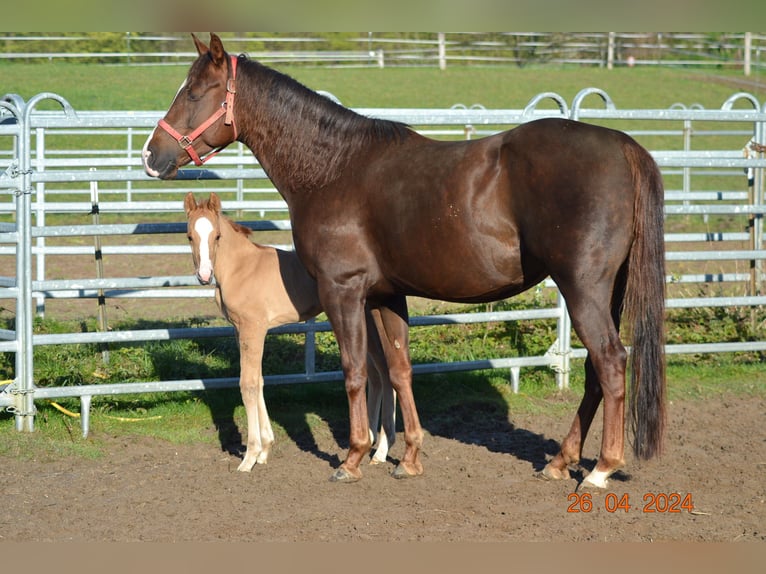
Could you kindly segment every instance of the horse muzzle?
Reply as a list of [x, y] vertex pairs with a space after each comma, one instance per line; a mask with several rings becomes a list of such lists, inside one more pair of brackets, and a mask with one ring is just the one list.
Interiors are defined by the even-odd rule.
[[176, 177], [178, 170], [178, 166], [172, 161], [167, 162], [163, 167], [159, 167], [156, 158], [151, 151], [147, 149], [142, 151], [142, 159], [145, 172], [151, 177], [158, 178], [164, 180], [174, 179]]
[[197, 270], [195, 275], [200, 284], [204, 285], [208, 285], [212, 283], [213, 277], [213, 271], [212, 266], [201, 265]]

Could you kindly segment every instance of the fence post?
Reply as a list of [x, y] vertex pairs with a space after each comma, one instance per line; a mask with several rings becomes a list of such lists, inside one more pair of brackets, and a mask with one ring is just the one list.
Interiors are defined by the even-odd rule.
[[[305, 343], [304, 366], [306, 375], [310, 376], [316, 374], [316, 339], [315, 334], [316, 332], [313, 328], [305, 332]], [[306, 321], [307, 325], [315, 325], [315, 318], [311, 318]]]
[[31, 217], [31, 150], [30, 117], [32, 109], [37, 100], [33, 98], [26, 105], [23, 111], [19, 141], [19, 162], [21, 177], [21, 183], [16, 195], [17, 238], [16, 255], [16, 274], [17, 286], [16, 309], [16, 351], [15, 362], [16, 372], [14, 393], [16, 397], [14, 408], [16, 430], [30, 432], [34, 430], [35, 403], [34, 403], [32, 325], [32, 298]]
[[20, 134], [19, 157], [20, 172], [22, 177], [16, 200], [17, 222], [17, 254], [16, 263], [17, 285], [16, 314], [16, 384], [13, 392], [18, 396], [15, 407], [15, 430], [30, 432], [34, 431], [34, 418], [36, 411], [34, 400], [33, 361], [32, 259], [31, 206], [32, 182], [31, 149], [31, 114], [37, 104], [42, 100], [51, 99], [61, 104], [68, 116], [76, 118], [76, 114], [70, 104], [59, 95], [47, 92], [43, 92], [30, 99], [24, 108]]
[[560, 316], [557, 322], [557, 347], [555, 352], [559, 357], [559, 364], [554, 367], [556, 373], [557, 387], [563, 389], [569, 387], [569, 375], [571, 368], [571, 321], [565, 299], [559, 290], [558, 293], [557, 304], [560, 311]]
[[[766, 180], [763, 168], [754, 168], [754, 174], [752, 204], [756, 207], [761, 207], [764, 203], [764, 181]], [[763, 223], [763, 214], [759, 212], [754, 214], [753, 229], [753, 250], [761, 250], [763, 247], [763, 236], [764, 232]], [[760, 159], [764, 158], [764, 150], [766, 150], [766, 125], [762, 122], [758, 122], [755, 126], [756, 157]], [[755, 262], [755, 268], [754, 273], [756, 281], [756, 290], [751, 295], [760, 295], [763, 278], [763, 267], [762, 262], [760, 259]], [[766, 103], [762, 107], [766, 112]]]
[[[91, 211], [93, 224], [97, 227], [100, 223], [100, 214], [98, 181], [90, 181], [91, 197]], [[100, 331], [107, 332], [108, 328], [106, 312], [105, 294], [103, 289], [99, 288], [97, 292], [98, 316], [98, 322]], [[94, 248], [96, 268], [96, 276], [99, 280], [104, 278], [103, 256], [101, 237], [100, 235], [94, 235]], [[109, 352], [108, 345], [105, 343], [101, 345], [102, 360], [105, 365], [109, 362]], [[94, 167], [89, 170], [95, 172]]]
[[438, 35], [438, 49], [439, 67], [442, 71], [446, 69], [446, 46], [445, 33], [441, 32]]

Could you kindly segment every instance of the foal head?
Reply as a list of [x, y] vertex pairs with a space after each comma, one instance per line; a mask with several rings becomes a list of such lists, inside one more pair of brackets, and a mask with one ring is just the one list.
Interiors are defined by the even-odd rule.
[[209, 199], [197, 202], [191, 191], [185, 197], [184, 206], [187, 217], [187, 237], [191, 247], [196, 276], [201, 284], [208, 284], [212, 281], [218, 244], [221, 234], [220, 216], [221, 210], [221, 203], [219, 198], [215, 193], [211, 193]]
[[192, 161], [199, 166], [224, 147], [237, 139], [237, 132], [233, 114], [235, 88], [236, 58], [232, 58], [225, 52], [220, 38], [211, 33], [210, 48], [192, 34], [199, 55], [166, 114], [144, 144], [142, 155], [144, 167], [148, 175], [170, 180], [176, 176], [178, 168]]

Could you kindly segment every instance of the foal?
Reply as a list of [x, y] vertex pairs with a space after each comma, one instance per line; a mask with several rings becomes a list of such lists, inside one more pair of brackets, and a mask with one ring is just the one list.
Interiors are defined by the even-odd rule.
[[[256, 464], [265, 464], [274, 438], [263, 394], [262, 358], [266, 334], [269, 328], [313, 318], [322, 311], [315, 281], [308, 274], [295, 253], [255, 244], [249, 238], [251, 230], [232, 221], [222, 215], [220, 198], [214, 193], [198, 204], [191, 191], [185, 197], [184, 206], [187, 217], [187, 235], [190, 242], [197, 277], [201, 284], [209, 284], [215, 276], [215, 298], [221, 312], [235, 327], [240, 354], [240, 387], [247, 418], [248, 433], [246, 455], [237, 470], [247, 472]], [[373, 330], [369, 337], [368, 361], [369, 369], [369, 393], [367, 402], [371, 441], [379, 440], [371, 465], [386, 461], [388, 449], [395, 442], [395, 394], [389, 379], [384, 355], [377, 332]], [[377, 438], [373, 429], [380, 429]]]

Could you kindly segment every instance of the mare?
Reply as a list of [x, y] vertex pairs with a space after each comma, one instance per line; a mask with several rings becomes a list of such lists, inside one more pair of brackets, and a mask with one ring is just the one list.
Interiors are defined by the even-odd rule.
[[[270, 328], [315, 317], [321, 310], [316, 283], [300, 262], [295, 253], [253, 243], [250, 239], [251, 230], [223, 216], [220, 198], [213, 191], [207, 200], [197, 202], [190, 191], [185, 197], [184, 206], [187, 217], [187, 235], [190, 245], [197, 279], [204, 285], [215, 279], [215, 299], [222, 313], [235, 327], [240, 354], [240, 389], [246, 412], [248, 431], [246, 453], [237, 470], [249, 473], [255, 464], [266, 464], [274, 436], [264, 397], [262, 366], [265, 338]], [[369, 380], [368, 411], [371, 439], [377, 446], [370, 464], [385, 462], [389, 447], [395, 442], [395, 394], [389, 380], [382, 348], [375, 332], [369, 338]]]
[[[410, 295], [457, 302], [486, 302], [510, 297], [534, 286], [550, 275], [567, 302], [574, 330], [587, 350], [585, 390], [573, 422], [558, 451], [541, 472], [549, 479], [569, 478], [569, 468], [580, 463], [582, 446], [598, 408], [603, 400], [603, 431], [598, 460], [582, 483], [605, 488], [609, 476], [624, 465], [625, 421], [629, 417], [634, 454], [644, 460], [661, 453], [665, 423], [664, 299], [665, 283], [663, 184], [659, 168], [646, 150], [623, 132], [560, 118], [537, 119], [496, 135], [468, 141], [437, 141], [421, 135], [404, 124], [362, 116], [313, 91], [289, 77], [248, 57], [228, 55], [219, 36], [211, 33], [209, 46], [193, 35], [198, 55], [163, 119], [148, 138], [141, 153], [147, 174], [169, 180], [190, 160], [198, 165], [235, 140], [249, 147], [288, 205], [296, 253], [317, 284], [318, 295], [338, 342], [350, 411], [349, 453], [330, 480], [353, 481], [361, 477], [360, 462], [371, 447], [365, 405], [366, 355], [370, 317], [379, 335], [403, 419], [405, 452], [394, 472], [395, 478], [422, 474], [420, 455], [423, 434], [413, 395], [406, 296]], [[619, 335], [622, 322], [631, 346], [630, 388], [626, 390], [628, 353]]]

